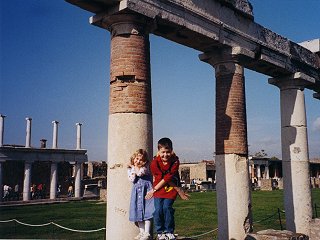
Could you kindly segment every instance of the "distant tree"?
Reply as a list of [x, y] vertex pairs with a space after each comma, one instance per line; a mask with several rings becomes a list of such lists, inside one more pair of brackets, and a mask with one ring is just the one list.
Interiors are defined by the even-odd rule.
[[271, 160], [278, 160], [280, 159], [275, 156], [274, 156], [269, 159]]
[[261, 151], [260, 149], [260, 151], [255, 153], [254, 156], [255, 157], [260, 157], [261, 158], [269, 156], [268, 155], [263, 148]]

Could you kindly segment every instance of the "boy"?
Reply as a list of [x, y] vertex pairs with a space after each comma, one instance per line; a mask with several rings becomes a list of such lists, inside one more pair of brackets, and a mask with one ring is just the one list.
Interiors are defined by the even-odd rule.
[[183, 192], [174, 182], [178, 176], [179, 164], [178, 158], [173, 151], [172, 142], [169, 138], [163, 138], [158, 141], [158, 154], [154, 158], [150, 165], [150, 169], [152, 174], [154, 178], [153, 185], [153, 190], [148, 192], [145, 199], [150, 199], [153, 195], [154, 199], [155, 212], [153, 216], [154, 218], [154, 225], [156, 229], [158, 239], [162, 240], [166, 239], [175, 240], [174, 231], [175, 226], [174, 219], [174, 212], [173, 205], [178, 193], [183, 200], [188, 200], [189, 195]]

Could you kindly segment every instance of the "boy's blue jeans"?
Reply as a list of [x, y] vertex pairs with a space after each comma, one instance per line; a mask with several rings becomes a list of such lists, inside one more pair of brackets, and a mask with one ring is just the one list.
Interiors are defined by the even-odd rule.
[[155, 229], [158, 234], [166, 232], [167, 233], [174, 233], [175, 224], [174, 221], [174, 211], [175, 211], [172, 206], [173, 206], [174, 200], [172, 199], [158, 198], [154, 198], [154, 205], [155, 209], [154, 216], [154, 223]]

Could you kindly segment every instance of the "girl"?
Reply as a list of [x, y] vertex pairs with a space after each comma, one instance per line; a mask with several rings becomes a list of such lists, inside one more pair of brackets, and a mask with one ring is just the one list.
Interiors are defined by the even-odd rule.
[[128, 176], [129, 180], [133, 183], [131, 194], [130, 205], [129, 220], [137, 223], [140, 232], [134, 239], [145, 240], [151, 239], [150, 231], [151, 227], [151, 218], [152, 220], [154, 210], [153, 199], [144, 199], [148, 191], [152, 190], [152, 177], [149, 172], [147, 167], [148, 159], [147, 153], [144, 149], [139, 149], [131, 156], [130, 163], [128, 166]]

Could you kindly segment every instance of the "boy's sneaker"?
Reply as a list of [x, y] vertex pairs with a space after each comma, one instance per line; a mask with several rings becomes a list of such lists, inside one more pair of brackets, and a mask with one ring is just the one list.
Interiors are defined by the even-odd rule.
[[143, 233], [142, 234], [139, 240], [150, 240], [151, 239], [151, 235], [149, 233], [145, 232]]
[[166, 235], [167, 234], [157, 234], [157, 239], [160, 240], [167, 240], [168, 239]]
[[135, 237], [133, 238], [136, 240], [140, 240], [140, 239], [143, 235], [145, 233], [141, 232]]
[[170, 233], [166, 233], [166, 237], [168, 237], [165, 239], [172, 240], [176, 240], [175, 236], [173, 235], [175, 234]]

